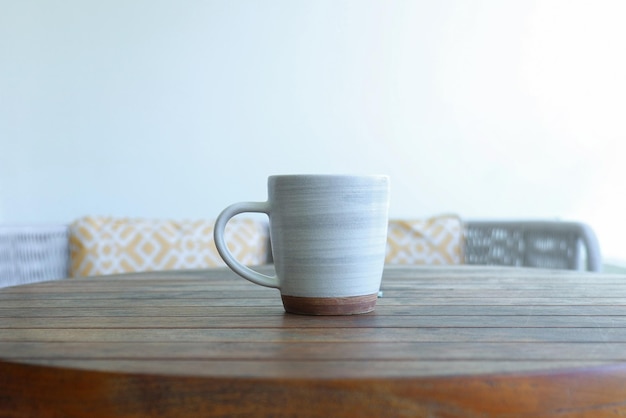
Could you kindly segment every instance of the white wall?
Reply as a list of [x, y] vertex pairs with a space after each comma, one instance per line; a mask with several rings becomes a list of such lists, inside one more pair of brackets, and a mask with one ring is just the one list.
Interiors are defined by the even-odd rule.
[[85, 214], [185, 218], [212, 217], [234, 200], [265, 200], [265, 177], [279, 173], [387, 173], [393, 178], [392, 216], [420, 216], [453, 211], [465, 217], [517, 217], [573, 219], [588, 222], [598, 233], [605, 255], [625, 258], [622, 183], [626, 173], [623, 156], [626, 112], [625, 3], [619, 0], [577, 1], [375, 1], [371, 0], [335, 1], [192, 1], [117, 0], [99, 1], [0, 0], [0, 223], [68, 222]]

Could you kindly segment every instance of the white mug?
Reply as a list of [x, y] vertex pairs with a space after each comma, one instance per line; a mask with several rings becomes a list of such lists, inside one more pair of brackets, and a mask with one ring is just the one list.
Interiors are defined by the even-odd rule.
[[[214, 238], [218, 252], [229, 267], [242, 277], [256, 284], [279, 289], [285, 310], [292, 313], [319, 315], [343, 315], [365, 313], [374, 310], [380, 286], [384, 264], [387, 235], [389, 198], [389, 178], [384, 176], [313, 175], [280, 175], [268, 177], [268, 200], [264, 202], [245, 202], [232, 204], [221, 212], [215, 223]], [[270, 276], [259, 273], [243, 265], [234, 258], [224, 241], [224, 231], [229, 218], [244, 212], [266, 213], [269, 217], [271, 247], [276, 275]]]

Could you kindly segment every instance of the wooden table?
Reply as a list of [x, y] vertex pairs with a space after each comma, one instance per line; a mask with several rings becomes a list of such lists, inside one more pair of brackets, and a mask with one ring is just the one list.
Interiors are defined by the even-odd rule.
[[374, 313], [348, 317], [312, 317], [284, 314], [277, 291], [250, 284], [226, 270], [151, 273], [66, 280], [1, 289], [0, 297], [0, 417], [233, 416], [364, 417], [444, 417], [537, 416], [582, 417], [626, 414], [626, 276], [575, 272], [478, 267], [388, 267], [385, 272], [382, 296]]

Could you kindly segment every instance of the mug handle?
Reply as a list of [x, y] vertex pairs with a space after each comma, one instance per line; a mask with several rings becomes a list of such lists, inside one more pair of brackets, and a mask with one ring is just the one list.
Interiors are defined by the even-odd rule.
[[214, 228], [214, 241], [219, 254], [227, 265], [236, 273], [245, 279], [259, 285], [279, 289], [279, 281], [277, 276], [270, 276], [259, 273], [243, 265], [234, 257], [226, 244], [224, 237], [224, 233], [226, 225], [231, 218], [238, 214], [246, 212], [264, 213], [269, 216], [270, 208], [269, 202], [243, 202], [233, 204], [225, 208], [217, 217]]

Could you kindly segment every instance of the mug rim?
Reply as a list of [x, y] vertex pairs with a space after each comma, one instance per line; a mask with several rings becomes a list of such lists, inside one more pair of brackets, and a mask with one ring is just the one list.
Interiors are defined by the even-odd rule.
[[303, 178], [323, 178], [330, 179], [328, 178], [347, 179], [353, 178], [372, 179], [385, 179], [389, 180], [390, 176], [385, 174], [277, 174], [275, 175], [270, 175], [267, 179], [290, 178]]

